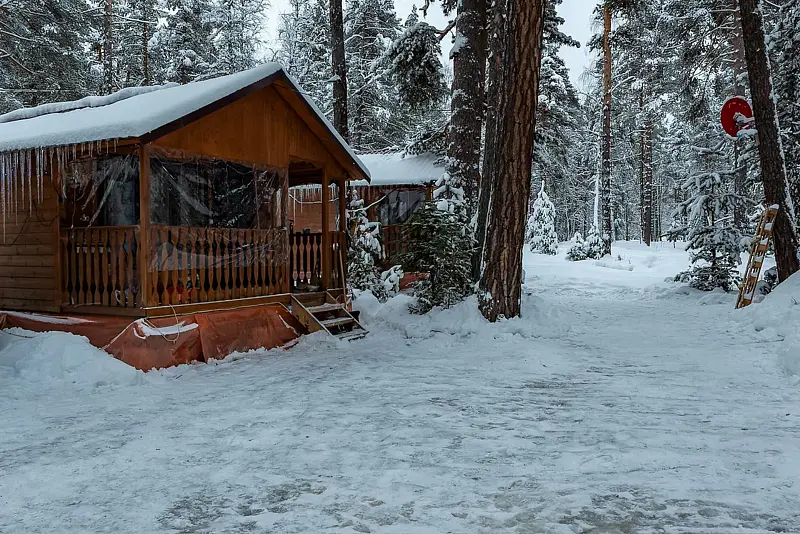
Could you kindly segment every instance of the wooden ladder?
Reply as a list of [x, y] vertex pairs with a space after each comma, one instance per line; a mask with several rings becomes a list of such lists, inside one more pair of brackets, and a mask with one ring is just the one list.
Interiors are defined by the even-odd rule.
[[779, 205], [772, 205], [765, 210], [758, 225], [754, 240], [751, 246], [750, 254], [743, 280], [739, 287], [739, 291], [736, 306], [737, 309], [747, 306], [752, 303], [763, 264], [772, 236], [774, 223], [779, 209]]
[[324, 292], [317, 300], [304, 302], [292, 295], [291, 311], [307, 329], [311, 333], [319, 331], [325, 331], [339, 339], [351, 341], [365, 337], [368, 332], [347, 309], [345, 303], [337, 301], [329, 292]]

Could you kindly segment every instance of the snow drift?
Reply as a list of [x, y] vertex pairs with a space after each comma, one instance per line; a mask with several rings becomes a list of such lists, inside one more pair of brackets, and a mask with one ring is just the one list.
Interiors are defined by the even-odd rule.
[[522, 317], [499, 321], [494, 324], [487, 321], [479, 311], [476, 297], [471, 297], [449, 309], [436, 308], [426, 315], [417, 315], [409, 312], [409, 305], [414, 302], [414, 297], [403, 294], [396, 295], [385, 303], [381, 303], [369, 292], [363, 292], [355, 302], [354, 307], [361, 312], [362, 317], [367, 324], [378, 323], [400, 331], [408, 338], [425, 338], [440, 334], [496, 338], [514, 334], [526, 337], [538, 337], [553, 338], [565, 336], [570, 330], [570, 325], [574, 323], [571, 313], [552, 305], [541, 298], [530, 294], [523, 295], [522, 306]]
[[777, 353], [778, 364], [787, 374], [800, 376], [800, 273], [796, 273], [778, 286], [759, 303], [754, 303], [747, 307], [733, 313], [735, 321], [745, 324], [756, 332], [762, 341], [780, 341]]
[[107, 386], [126, 386], [143, 384], [146, 379], [144, 373], [112, 357], [107, 353], [92, 346], [86, 338], [62, 332], [35, 333], [17, 328], [13, 328], [0, 332], [0, 380], [7, 378], [24, 382], [41, 389], [57, 389], [68, 387], [84, 390]]

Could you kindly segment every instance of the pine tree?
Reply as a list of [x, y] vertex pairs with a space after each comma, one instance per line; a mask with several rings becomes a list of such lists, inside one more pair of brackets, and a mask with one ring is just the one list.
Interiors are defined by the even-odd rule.
[[586, 257], [592, 259], [599, 259], [606, 255], [606, 249], [603, 237], [601, 235], [596, 226], [592, 225], [585, 241]]
[[308, 95], [327, 116], [332, 115], [331, 72], [330, 26], [327, 0], [291, 0], [291, 11], [282, 14], [278, 33], [280, 45], [278, 59], [290, 75], [294, 77]]
[[348, 256], [348, 281], [354, 289], [372, 291], [379, 300], [385, 300], [387, 292], [384, 288], [383, 280], [379, 276], [378, 262], [383, 259], [383, 249], [380, 239], [380, 223], [369, 221], [363, 199], [359, 198], [357, 192], [353, 189], [348, 212], [348, 230], [350, 234]]
[[777, 204], [779, 209], [774, 225], [773, 234], [779, 281], [783, 281], [800, 269], [800, 261], [798, 257], [798, 237], [795, 225], [795, 213], [793, 203], [790, 197], [778, 115], [776, 107], [771, 68], [764, 31], [760, 0], [739, 0], [746, 60], [748, 70], [755, 125], [758, 131], [758, 148], [760, 156], [762, 180], [766, 202], [770, 205]]
[[209, 75], [217, 62], [217, 53], [213, 40], [214, 25], [212, 23], [214, 13], [210, 0], [167, 0], [167, 8], [170, 13], [165, 25], [158, 29], [154, 37], [153, 51], [158, 57], [165, 81], [178, 82], [184, 84]]
[[450, 307], [461, 301], [473, 291], [473, 280], [471, 276], [471, 263], [473, 240], [464, 230], [464, 225], [456, 214], [440, 210], [432, 200], [424, 204], [412, 214], [406, 224], [407, 240], [407, 251], [397, 256], [405, 271], [428, 273], [427, 278], [415, 283], [413, 287], [417, 301], [411, 310], [417, 313], [426, 313], [435, 307]]
[[487, 133], [487, 158], [490, 162], [482, 179], [490, 181], [492, 200], [489, 212], [484, 254], [484, 268], [479, 285], [480, 291], [479, 307], [484, 317], [493, 322], [502, 317], [511, 318], [521, 314], [522, 254], [526, 216], [531, 186], [532, 155], [545, 9], [545, 0], [508, 2], [504, 7], [495, 4], [500, 19], [504, 20], [495, 38], [501, 42], [492, 45], [502, 54], [496, 69], [491, 70], [492, 83], [496, 89], [496, 114]]
[[[781, 129], [788, 179], [792, 188], [792, 196], [796, 204], [800, 199], [800, 30], [800, 5], [796, 2], [787, 2], [782, 7], [774, 34], [775, 52], [775, 92]], [[797, 221], [800, 225], [800, 214], [796, 213]]]
[[576, 232], [573, 237], [569, 248], [566, 254], [566, 259], [572, 261], [581, 261], [588, 258], [588, 252], [587, 245], [580, 232]]
[[268, 5], [267, 0], [219, 0], [215, 11], [214, 24], [218, 27], [215, 42], [217, 53], [216, 63], [212, 67], [212, 75], [220, 75], [229, 74], [252, 68], [256, 65], [256, 54], [261, 42], [260, 35], [263, 29], [264, 13]]
[[552, 255], [557, 254], [558, 244], [558, 237], [555, 231], [555, 209], [544, 189], [545, 185], [543, 181], [541, 188], [533, 205], [533, 213], [529, 219], [527, 230], [528, 241], [531, 251], [543, 254]]
[[118, 87], [125, 87], [151, 85], [154, 79], [154, 68], [153, 53], [151, 49], [151, 41], [157, 27], [159, 8], [157, 0], [128, 0], [118, 3], [118, 41], [119, 45], [117, 65]]
[[348, 108], [350, 143], [355, 149], [367, 152], [374, 152], [397, 146], [404, 126], [395, 123], [391, 109], [398, 98], [397, 91], [388, 68], [388, 63], [385, 59], [389, 44], [397, 39], [400, 29], [399, 19], [395, 16], [393, 0], [350, 0], [344, 21], [347, 62]]
[[388, 49], [387, 56], [391, 64], [390, 69], [397, 87], [399, 95], [403, 102], [414, 110], [440, 105], [445, 98], [448, 90], [444, 78], [444, 71], [440, 57], [441, 52], [439, 31], [423, 21], [407, 27]]
[[97, 83], [96, 74], [91, 71], [87, 44], [91, 38], [91, 28], [88, 16], [90, 9], [85, 0], [63, 0], [56, 2], [44, 0], [2, 0], [0, 4], [0, 89], [0, 113], [25, 106], [33, 106], [49, 102], [76, 99], [87, 95]]
[[672, 233], [673, 239], [685, 234], [688, 241], [687, 249], [693, 266], [688, 274], [689, 285], [706, 292], [719, 287], [726, 291], [734, 289], [737, 283], [737, 267], [740, 262], [741, 242], [742, 237], [738, 229], [725, 220], [732, 218], [734, 206], [743, 200], [725, 186], [724, 176], [718, 172], [709, 172], [692, 175], [686, 181], [683, 186], [689, 193], [689, 197], [678, 206], [678, 216], [688, 221], [688, 228], [675, 228]]

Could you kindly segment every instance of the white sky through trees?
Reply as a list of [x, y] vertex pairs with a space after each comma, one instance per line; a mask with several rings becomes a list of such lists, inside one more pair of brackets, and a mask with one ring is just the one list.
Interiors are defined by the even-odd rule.
[[[570, 78], [577, 88], [582, 86], [579, 79], [590, 59], [585, 46], [591, 34], [591, 24], [592, 12], [598, 0], [563, 0], [563, 4], [558, 9], [559, 13], [566, 21], [562, 29], [582, 44], [580, 49], [562, 47], [560, 53], [570, 70]], [[289, 0], [271, 0], [271, 9], [267, 16], [268, 48], [276, 48], [275, 40], [277, 36], [278, 14], [289, 10]], [[395, 0], [397, 16], [404, 20], [410, 13], [413, 5], [420, 6], [425, 0]], [[443, 28], [446, 24], [446, 19], [442, 13], [438, 3], [431, 6], [426, 21], [436, 27]], [[443, 44], [443, 55], [447, 58], [451, 45], [450, 40], [446, 38]]]

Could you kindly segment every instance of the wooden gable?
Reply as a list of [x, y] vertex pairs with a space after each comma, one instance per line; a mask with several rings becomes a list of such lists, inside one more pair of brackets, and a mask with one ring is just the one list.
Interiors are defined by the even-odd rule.
[[288, 169], [290, 163], [296, 161], [307, 161], [321, 168], [326, 166], [333, 179], [345, 177], [345, 171], [305, 122], [279, 94], [273, 86], [267, 86], [154, 141], [154, 145], [235, 161], [249, 162]]

